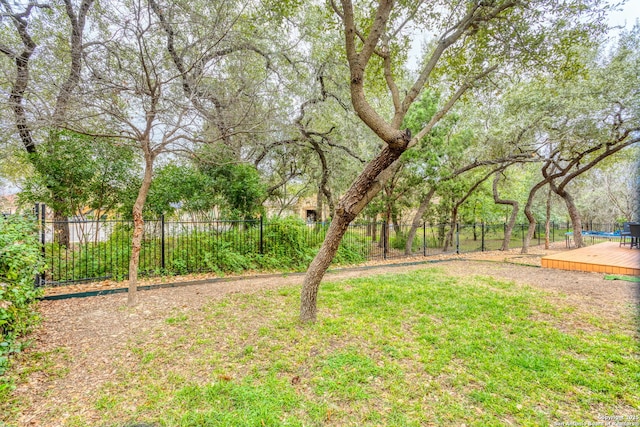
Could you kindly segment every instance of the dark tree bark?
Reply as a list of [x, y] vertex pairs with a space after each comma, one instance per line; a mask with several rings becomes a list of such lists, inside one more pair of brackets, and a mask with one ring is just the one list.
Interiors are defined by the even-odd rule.
[[302, 321], [315, 321], [317, 314], [317, 296], [318, 288], [325, 273], [337, 251], [338, 247], [343, 236], [348, 228], [350, 221], [348, 214], [337, 214], [332, 221], [322, 246], [310, 266], [305, 277], [301, 294], [301, 311], [300, 316]]
[[385, 198], [385, 209], [384, 213], [383, 224], [381, 224], [381, 238], [378, 247], [381, 248], [389, 248], [389, 228], [391, 223], [392, 215], [392, 205], [391, 196], [393, 189], [390, 185], [384, 186]]
[[2, 0], [1, 3], [9, 20], [12, 22], [22, 42], [22, 48], [21, 52], [15, 52], [8, 47], [2, 46], [1, 52], [8, 56], [15, 64], [15, 78], [12, 83], [9, 98], [9, 105], [13, 112], [17, 129], [21, 140], [27, 152], [32, 153], [36, 153], [36, 146], [32, 136], [32, 131], [28, 123], [24, 106], [24, 95], [28, 86], [30, 77], [29, 62], [36, 48], [36, 44], [28, 31], [28, 20], [35, 4], [29, 4], [22, 13], [14, 12], [7, 0]]
[[[318, 142], [308, 135], [300, 124], [300, 130], [304, 136], [306, 134], [306, 139], [310, 144], [318, 156], [321, 166], [320, 180], [318, 184], [317, 209], [321, 209], [322, 209], [322, 197], [324, 196], [329, 204], [331, 215], [333, 215], [334, 208], [332, 200], [332, 194], [328, 185], [330, 172], [325, 153]], [[322, 217], [322, 211], [317, 210], [316, 215]]]

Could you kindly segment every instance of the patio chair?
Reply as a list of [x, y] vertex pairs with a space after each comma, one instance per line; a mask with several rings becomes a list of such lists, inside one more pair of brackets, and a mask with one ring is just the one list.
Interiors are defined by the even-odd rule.
[[639, 249], [640, 249], [640, 223], [631, 223], [630, 226], [630, 231], [631, 243], [630, 248], [634, 248], [635, 247]]
[[624, 221], [622, 230], [620, 232], [620, 242], [619, 246], [627, 245], [626, 244], [626, 242], [627, 238], [631, 237], [630, 228], [630, 224], [629, 222], [625, 222]]

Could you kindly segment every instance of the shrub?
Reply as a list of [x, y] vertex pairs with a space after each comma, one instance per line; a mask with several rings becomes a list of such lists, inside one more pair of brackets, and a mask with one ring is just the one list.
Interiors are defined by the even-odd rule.
[[205, 264], [210, 271], [239, 273], [245, 270], [253, 268], [253, 265], [250, 258], [237, 251], [234, 251], [233, 246], [227, 242], [221, 242], [216, 244], [212, 252], [206, 253], [204, 255]]
[[[390, 238], [390, 245], [392, 248], [404, 251], [406, 245], [407, 239], [407, 235], [404, 233], [398, 233]], [[421, 242], [421, 238], [415, 237], [412, 242], [412, 250], [413, 252], [417, 251], [420, 247]]]
[[358, 264], [366, 261], [368, 257], [371, 248], [371, 244], [367, 237], [363, 236], [361, 233], [347, 232], [343, 238], [336, 254], [333, 260], [333, 264]]
[[20, 344], [18, 338], [28, 331], [38, 318], [32, 304], [40, 294], [40, 290], [35, 287], [35, 276], [45, 268], [42, 260], [40, 245], [37, 239], [36, 225], [33, 220], [14, 215], [7, 218], [0, 216], [0, 375], [6, 368], [9, 354], [20, 350]]
[[313, 227], [310, 227], [300, 219], [292, 217], [281, 219], [274, 219], [270, 220], [265, 227], [264, 236], [264, 251], [263, 258], [270, 257], [276, 259], [268, 264], [275, 266], [279, 264], [281, 268], [293, 268], [295, 269], [306, 268], [313, 258], [315, 254], [316, 250], [309, 245], [308, 240], [309, 233], [314, 233]]

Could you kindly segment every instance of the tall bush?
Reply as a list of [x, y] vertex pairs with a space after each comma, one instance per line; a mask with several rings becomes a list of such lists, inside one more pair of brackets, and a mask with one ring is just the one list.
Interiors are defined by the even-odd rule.
[[40, 247], [37, 237], [35, 220], [15, 215], [5, 218], [0, 215], [0, 375], [6, 369], [8, 354], [20, 350], [20, 344], [18, 340], [34, 323], [37, 318], [33, 303], [41, 291], [35, 287], [34, 277], [44, 269], [44, 265], [40, 252]]
[[315, 252], [314, 248], [310, 246], [308, 236], [313, 230], [304, 223], [301, 219], [294, 217], [288, 217], [286, 218], [274, 218], [269, 220], [265, 225], [263, 246], [264, 250], [263, 259], [267, 258], [271, 258], [271, 267], [280, 268], [306, 268], [313, 258]]

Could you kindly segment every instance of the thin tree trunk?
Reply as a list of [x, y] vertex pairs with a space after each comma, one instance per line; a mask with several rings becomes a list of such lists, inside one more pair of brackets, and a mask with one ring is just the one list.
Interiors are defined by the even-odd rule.
[[440, 218], [441, 220], [439, 224], [438, 225], [438, 237], [437, 246], [442, 246], [444, 243], [445, 235], [446, 223], [444, 222], [445, 218]]
[[523, 244], [521, 251], [522, 254], [527, 254], [530, 243], [531, 240], [535, 231], [536, 223], [535, 217], [534, 217], [532, 212], [530, 206], [526, 205], [524, 212], [526, 217], [528, 221], [528, 228], [527, 233], [524, 237]]
[[417, 230], [423, 223], [422, 217], [428, 208], [430, 204], [431, 199], [435, 193], [435, 187], [432, 187], [422, 201], [413, 219], [411, 227], [408, 234], [406, 243], [405, 248], [405, 255], [410, 255], [413, 253], [412, 249], [413, 245], [413, 241], [415, 237]]
[[401, 226], [399, 222], [397, 213], [394, 210], [391, 215], [391, 219], [393, 226], [394, 232], [396, 236], [397, 237], [401, 236], [402, 230], [401, 231]]
[[55, 240], [58, 244], [69, 248], [70, 242], [70, 236], [69, 219], [65, 214], [58, 210], [54, 210], [54, 228]]
[[500, 176], [500, 174], [496, 174], [493, 184], [493, 192], [494, 202], [497, 204], [501, 204], [508, 205], [512, 206], [512, 211], [506, 226], [502, 245], [501, 250], [505, 251], [509, 249], [510, 242], [512, 235], [513, 229], [515, 225], [516, 220], [519, 209], [519, 203], [514, 200], [501, 199], [498, 194], [498, 188], [497, 188]]
[[[421, 204], [412, 222], [412, 226], [407, 239], [407, 243], [405, 247], [405, 254], [410, 255], [414, 238], [417, 230], [420, 226], [422, 222], [421, 218], [428, 207], [430, 203], [430, 200], [435, 192], [435, 188], [432, 188], [427, 195]], [[442, 182], [453, 179], [458, 176], [482, 165], [474, 161], [473, 163], [457, 170], [449, 176], [442, 178], [440, 182]], [[443, 240], [439, 237], [439, 245]]]
[[135, 202], [132, 210], [134, 226], [132, 242], [132, 249], [130, 258], [129, 269], [128, 304], [131, 307], [137, 305], [137, 278], [141, 246], [144, 229], [143, 210], [152, 180], [153, 170], [153, 158], [145, 152], [145, 167], [143, 180], [141, 185]]
[[372, 218], [371, 230], [372, 232], [372, 241], [374, 244], [377, 240], [377, 215]]
[[452, 210], [450, 224], [450, 228], [446, 236], [443, 247], [443, 252], [447, 252], [447, 251], [453, 242], [453, 236], [455, 229], [457, 220], [458, 208], [459, 204], [456, 204]]
[[547, 169], [553, 164], [549, 161], [542, 169], [545, 179], [534, 185], [530, 191], [524, 211], [526, 217], [529, 223], [528, 231], [523, 241], [523, 246], [521, 252], [523, 254], [527, 254], [531, 239], [534, 236], [537, 224], [532, 212], [532, 205], [537, 191], [552, 181], [553, 177], [553, 173], [550, 174]]

